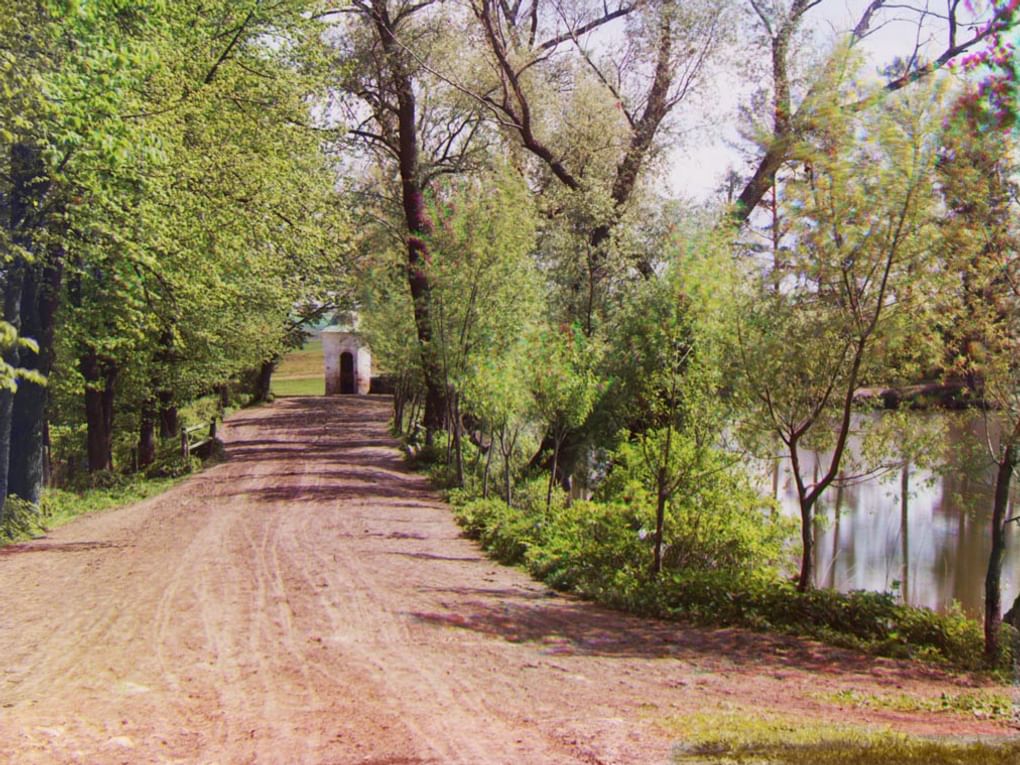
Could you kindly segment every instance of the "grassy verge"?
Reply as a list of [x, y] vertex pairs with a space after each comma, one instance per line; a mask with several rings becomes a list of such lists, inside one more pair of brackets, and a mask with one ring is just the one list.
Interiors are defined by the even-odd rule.
[[122, 477], [114, 485], [73, 491], [58, 489], [45, 489], [38, 509], [10, 497], [5, 504], [5, 513], [10, 521], [15, 516], [18, 523], [8, 523], [6, 532], [0, 539], [0, 545], [22, 541], [40, 536], [83, 515], [127, 505], [144, 500], [168, 490], [181, 478], [145, 478], [141, 476]]
[[1005, 692], [985, 691], [976, 691], [953, 694], [944, 693], [935, 698], [923, 698], [903, 693], [867, 694], [852, 690], [844, 690], [834, 693], [816, 695], [820, 700], [831, 703], [865, 709], [883, 709], [904, 712], [944, 712], [971, 715], [975, 718], [1008, 721], [1014, 719], [1013, 699]]
[[685, 743], [676, 748], [674, 762], [685, 765], [699, 763], [755, 765], [1014, 765], [1020, 761], [1020, 741], [1000, 743], [954, 741], [912, 737], [888, 731], [802, 721], [789, 716], [755, 713], [717, 712], [670, 718], [662, 724]]

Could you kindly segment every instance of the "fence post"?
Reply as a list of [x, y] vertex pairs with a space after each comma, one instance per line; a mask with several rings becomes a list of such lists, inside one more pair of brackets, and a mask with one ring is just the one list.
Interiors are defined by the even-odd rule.
[[190, 456], [190, 450], [187, 432], [186, 433], [186, 428], [182, 428], [180, 432], [181, 442], [181, 455], [184, 459], [188, 459]]
[[217, 435], [217, 419], [215, 416], [210, 420], [209, 437], [209, 441], [215, 440]]

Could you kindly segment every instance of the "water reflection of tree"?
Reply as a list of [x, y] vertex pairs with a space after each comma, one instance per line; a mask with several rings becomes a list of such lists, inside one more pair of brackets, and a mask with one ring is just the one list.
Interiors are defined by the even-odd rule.
[[[943, 468], [937, 472], [927, 467], [911, 467], [904, 493], [902, 467], [894, 475], [838, 482], [821, 500], [815, 531], [818, 543], [815, 549], [816, 585], [844, 590], [856, 588], [889, 589], [898, 578], [905, 602], [944, 611], [956, 600], [971, 617], [980, 618], [982, 612], [984, 568], [990, 545], [985, 536], [992, 490], [988, 464], [973, 460], [963, 445], [982, 432], [981, 418], [970, 412], [961, 417], [917, 414], [946, 423]], [[796, 512], [796, 500], [785, 466], [778, 466], [769, 477], [771, 487], [788, 512]], [[1020, 561], [1020, 535], [1011, 531], [1010, 555], [1007, 559], [1007, 597], [1013, 597], [1017, 589], [1015, 561]], [[808, 470], [813, 471], [818, 454], [804, 455]]]

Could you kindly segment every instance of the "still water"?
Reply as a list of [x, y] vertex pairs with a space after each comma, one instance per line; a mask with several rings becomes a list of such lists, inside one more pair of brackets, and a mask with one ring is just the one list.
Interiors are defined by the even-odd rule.
[[[990, 545], [990, 523], [994, 470], [990, 467], [968, 469], [962, 456], [968, 436], [982, 435], [984, 418], [974, 413], [963, 419], [945, 417], [945, 459], [948, 467], [937, 472], [912, 466], [842, 487], [831, 487], [820, 500], [819, 520], [815, 528], [815, 585], [846, 591], [860, 589], [893, 592], [910, 604], [943, 611], [957, 601], [969, 615], [979, 619], [983, 613], [983, 587]], [[1007, 548], [1002, 579], [1004, 611], [1020, 591], [1020, 523], [1007, 523]], [[771, 477], [785, 511], [798, 517], [796, 487], [786, 465], [779, 464]], [[810, 477], [819, 458], [815, 453], [804, 454], [805, 472]], [[943, 416], [918, 414], [918, 418]]]

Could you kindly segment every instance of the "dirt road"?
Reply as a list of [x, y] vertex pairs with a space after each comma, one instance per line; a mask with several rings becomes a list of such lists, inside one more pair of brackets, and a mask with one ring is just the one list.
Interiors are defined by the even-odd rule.
[[631, 618], [551, 593], [519, 572], [492, 564], [466, 539], [421, 477], [407, 473], [385, 427], [388, 401], [373, 397], [287, 399], [233, 416], [225, 430], [229, 460], [144, 503], [82, 519], [34, 542], [0, 549], [0, 762], [25, 763], [473, 763], [667, 763], [675, 738], [666, 720], [696, 710], [774, 708], [805, 718], [882, 723], [918, 733], [1004, 733], [994, 724], [956, 716], [838, 708], [831, 695], [840, 689], [932, 695], [961, 691], [959, 684], [934, 672], [801, 642], [730, 630], [704, 630]]

